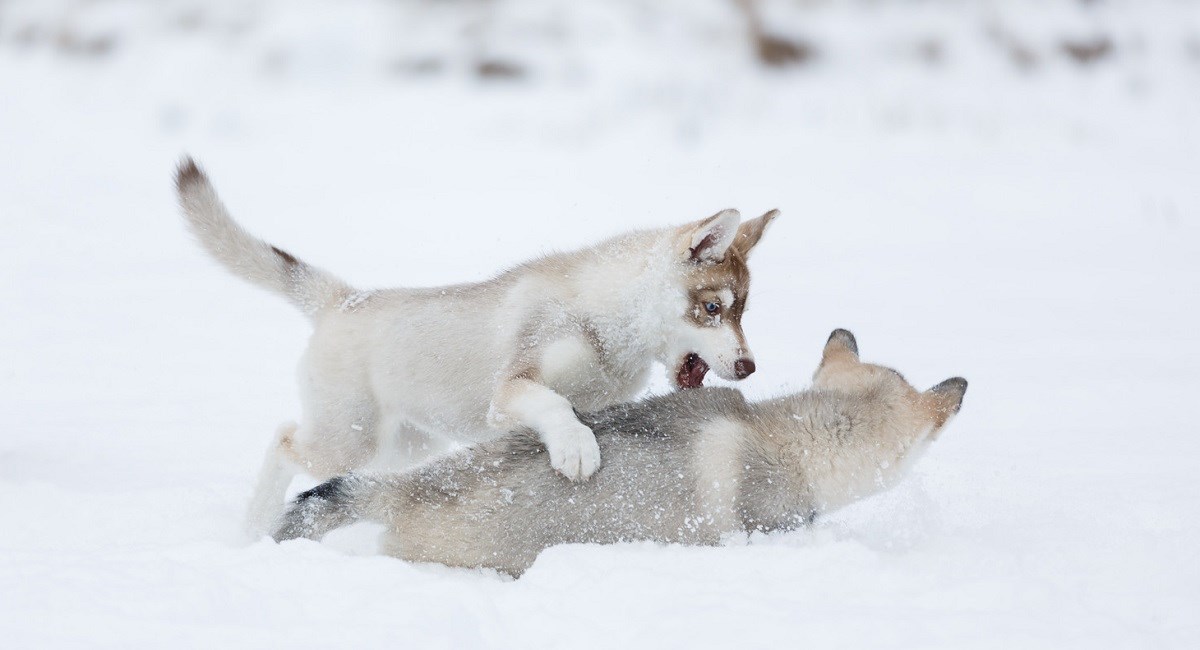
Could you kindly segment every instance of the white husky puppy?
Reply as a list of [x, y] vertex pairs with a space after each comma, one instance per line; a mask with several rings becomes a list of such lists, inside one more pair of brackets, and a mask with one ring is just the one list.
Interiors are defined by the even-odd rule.
[[188, 158], [177, 168], [177, 189], [186, 220], [207, 251], [236, 275], [286, 297], [310, 318], [315, 329], [299, 370], [303, 411], [301, 425], [283, 425], [270, 447], [251, 506], [250, 529], [262, 532], [283, 506], [285, 489], [299, 470], [322, 480], [358, 468], [408, 466], [459, 443], [483, 441], [522, 427], [535, 431], [548, 450], [547, 462], [571, 480], [586, 480], [601, 464], [601, 453], [591, 429], [576, 417], [575, 409], [590, 411], [631, 399], [645, 387], [654, 360], [664, 364], [678, 388], [700, 387], [709, 367], [724, 379], [743, 379], [756, 369], [740, 324], [749, 289], [748, 256], [778, 211], [741, 223], [734, 209], [679, 227], [629, 233], [575, 252], [551, 255], [522, 264], [485, 282], [431, 288], [358, 291], [336, 277], [252, 236], [230, 217], [204, 173]]
[[917, 391], [892, 369], [860, 362], [853, 334], [837, 329], [827, 342], [812, 390], [751, 404], [730, 388], [704, 388], [616, 406], [580, 416], [597, 434], [606, 463], [587, 484], [570, 483], [545, 466], [545, 448], [531, 432], [519, 432], [471, 448], [403, 474], [341, 476], [298, 496], [275, 530], [275, 539], [314, 538], [359, 519], [376, 520], [387, 525], [387, 552], [407, 560], [440, 562], [452, 566], [493, 568], [516, 575], [526, 570], [543, 548], [562, 543], [607, 543], [636, 540], [715, 545], [726, 532], [787, 529], [886, 488], [899, 480], [960, 407], [968, 382], [952, 377], [925, 392]]

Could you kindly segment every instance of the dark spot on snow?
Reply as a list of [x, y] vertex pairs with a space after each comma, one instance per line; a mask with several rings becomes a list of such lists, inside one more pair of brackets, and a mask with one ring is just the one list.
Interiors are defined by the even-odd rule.
[[525, 69], [517, 63], [500, 60], [492, 59], [480, 61], [477, 65], [476, 72], [479, 77], [485, 79], [512, 80], [518, 79], [525, 76]]
[[1114, 49], [1114, 44], [1108, 36], [1098, 36], [1090, 39], [1074, 40], [1065, 40], [1059, 45], [1063, 53], [1080, 65], [1088, 65], [1096, 62], [1111, 55]]
[[759, 32], [755, 37], [756, 53], [761, 63], [773, 67], [779, 67], [805, 64], [816, 58], [817, 52], [815, 46], [800, 40], [788, 39]]

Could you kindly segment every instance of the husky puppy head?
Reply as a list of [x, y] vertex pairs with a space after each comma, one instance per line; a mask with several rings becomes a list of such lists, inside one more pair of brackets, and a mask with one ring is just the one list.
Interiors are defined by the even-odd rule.
[[741, 224], [738, 211], [730, 209], [676, 229], [674, 253], [676, 260], [677, 285], [683, 288], [683, 309], [667, 337], [664, 363], [668, 369], [669, 378], [678, 389], [699, 387], [710, 368], [727, 381], [744, 379], [755, 371], [755, 362], [740, 324], [748, 296], [750, 277], [747, 261], [751, 251], [761, 238], [767, 227], [779, 213], [777, 209]]
[[906, 405], [906, 424], [920, 428], [929, 427], [931, 439], [935, 437], [951, 418], [959, 411], [968, 383], [961, 377], [950, 378], [923, 392], [911, 386], [899, 372], [883, 366], [865, 363], [860, 360], [856, 339], [852, 333], [844, 329], [837, 329], [830, 335], [823, 352], [821, 363], [813, 377], [814, 387], [856, 393], [871, 393], [881, 397], [898, 396], [900, 404]]

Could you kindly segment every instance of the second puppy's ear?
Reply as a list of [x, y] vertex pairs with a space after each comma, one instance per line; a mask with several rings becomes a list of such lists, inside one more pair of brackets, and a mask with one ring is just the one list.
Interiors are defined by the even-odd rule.
[[948, 419], [958, 412], [961, 408], [962, 402], [969, 382], [961, 377], [955, 377], [946, 380], [929, 389], [924, 395], [929, 407], [930, 416], [932, 417], [935, 428], [943, 427]]
[[740, 213], [733, 209], [726, 209], [708, 218], [684, 228], [683, 236], [688, 258], [692, 262], [704, 264], [715, 264], [724, 261], [726, 253], [738, 234], [738, 225], [740, 221]]
[[853, 334], [848, 330], [839, 328], [833, 331], [829, 337], [823, 352], [823, 363], [838, 356], [847, 355], [857, 361], [859, 357], [857, 342]]

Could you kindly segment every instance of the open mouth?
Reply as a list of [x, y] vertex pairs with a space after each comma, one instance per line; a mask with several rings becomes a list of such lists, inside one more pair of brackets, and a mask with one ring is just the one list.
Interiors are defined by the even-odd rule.
[[702, 386], [704, 378], [710, 367], [695, 353], [690, 353], [684, 360], [677, 371], [676, 378], [676, 382], [681, 389], [696, 388]]

